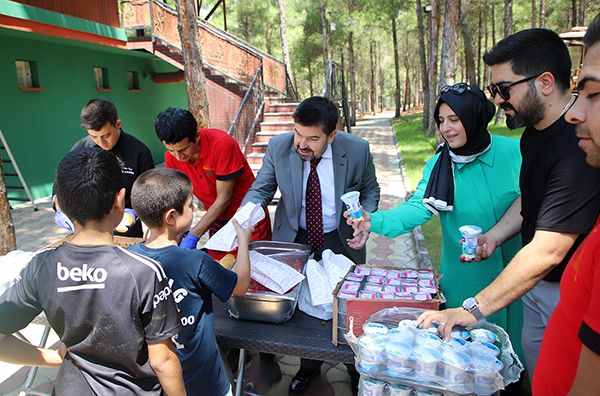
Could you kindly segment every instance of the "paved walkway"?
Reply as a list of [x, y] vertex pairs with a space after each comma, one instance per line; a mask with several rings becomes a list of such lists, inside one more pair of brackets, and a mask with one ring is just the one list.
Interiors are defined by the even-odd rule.
[[[404, 201], [408, 189], [408, 185], [392, 125], [393, 113], [384, 113], [362, 121], [353, 129], [353, 133], [369, 141], [381, 190], [380, 210], [390, 209]], [[367, 244], [367, 263], [373, 265], [418, 268], [432, 268], [424, 245], [421, 231], [419, 226], [414, 232], [393, 239], [373, 234]], [[32, 211], [30, 203], [19, 205], [13, 209], [12, 214], [16, 232], [18, 250], [34, 251], [62, 238], [70, 233], [55, 225], [49, 197], [35, 201], [40, 209], [36, 212]], [[244, 383], [253, 383], [255, 392], [269, 396], [286, 396], [289, 384], [299, 367], [299, 358], [281, 355], [279, 361], [283, 372], [283, 379], [272, 386], [260, 380], [260, 367], [258, 354], [253, 354], [253, 362], [246, 374]], [[351, 396], [350, 381], [344, 365], [333, 362], [325, 362], [322, 368], [322, 375], [314, 379], [305, 395], [310, 396]], [[24, 367], [0, 363], [0, 395], [18, 395], [29, 369]], [[52, 382], [56, 377], [57, 369], [40, 369], [34, 388], [47, 391], [51, 390]], [[31, 324], [24, 333], [26, 337], [34, 343], [38, 342], [43, 326]], [[47, 345], [52, 345], [58, 341], [55, 334]], [[200, 218], [202, 212], [195, 215]]]

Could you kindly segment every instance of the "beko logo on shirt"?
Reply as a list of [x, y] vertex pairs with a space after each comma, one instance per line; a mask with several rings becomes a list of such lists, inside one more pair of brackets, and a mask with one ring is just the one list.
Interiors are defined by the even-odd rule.
[[88, 266], [88, 264], [83, 264], [82, 267], [74, 267], [70, 268], [63, 266], [61, 262], [57, 262], [57, 277], [59, 281], [65, 281], [70, 280], [76, 282], [90, 282], [88, 283], [73, 286], [59, 287], [57, 288], [57, 292], [66, 292], [87, 289], [102, 289], [106, 286], [104, 282], [108, 276], [107, 271], [103, 268], [96, 268]]

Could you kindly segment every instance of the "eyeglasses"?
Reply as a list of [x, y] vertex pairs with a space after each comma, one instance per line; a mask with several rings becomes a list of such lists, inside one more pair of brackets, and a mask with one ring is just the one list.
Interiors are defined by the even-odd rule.
[[504, 100], [510, 100], [510, 94], [509, 92], [512, 87], [518, 84], [529, 81], [540, 76], [543, 72], [536, 75], [528, 77], [506, 85], [502, 85], [490, 84], [487, 88], [493, 99], [497, 94]]
[[454, 94], [460, 95], [461, 94], [468, 90], [471, 91], [471, 87], [468, 84], [464, 83], [456, 83], [458, 84], [450, 85], [446, 85], [440, 89], [440, 91], [439, 95], [442, 95], [451, 92]]

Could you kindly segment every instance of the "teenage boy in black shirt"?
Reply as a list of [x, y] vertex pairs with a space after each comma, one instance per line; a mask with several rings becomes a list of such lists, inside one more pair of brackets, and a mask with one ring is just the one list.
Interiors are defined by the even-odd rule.
[[[154, 162], [149, 148], [137, 138], [124, 132], [121, 128], [122, 120], [118, 119], [116, 106], [110, 101], [106, 99], [91, 99], [84, 107], [81, 112], [82, 127], [88, 132], [87, 136], [76, 142], [71, 150], [83, 147], [98, 147], [111, 152], [123, 161], [123, 174], [125, 193], [125, 207], [131, 210], [130, 194], [133, 184], [137, 177], [147, 170], [154, 168]], [[141, 221], [137, 221], [130, 228], [125, 223], [118, 226], [115, 234], [130, 237], [143, 237]]]

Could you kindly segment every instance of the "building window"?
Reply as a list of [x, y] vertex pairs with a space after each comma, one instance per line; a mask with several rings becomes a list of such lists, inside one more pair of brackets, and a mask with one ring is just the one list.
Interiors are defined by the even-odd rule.
[[24, 90], [41, 90], [39, 83], [37, 68], [37, 63], [34, 61], [27, 61], [15, 60], [16, 70], [19, 89]]
[[108, 69], [106, 68], [98, 67], [94, 67], [95, 78], [96, 84], [96, 89], [99, 90], [110, 90], [108, 76]]
[[136, 71], [129, 71], [127, 72], [128, 84], [128, 88], [130, 91], [133, 90], [140, 90], [138, 72]]

